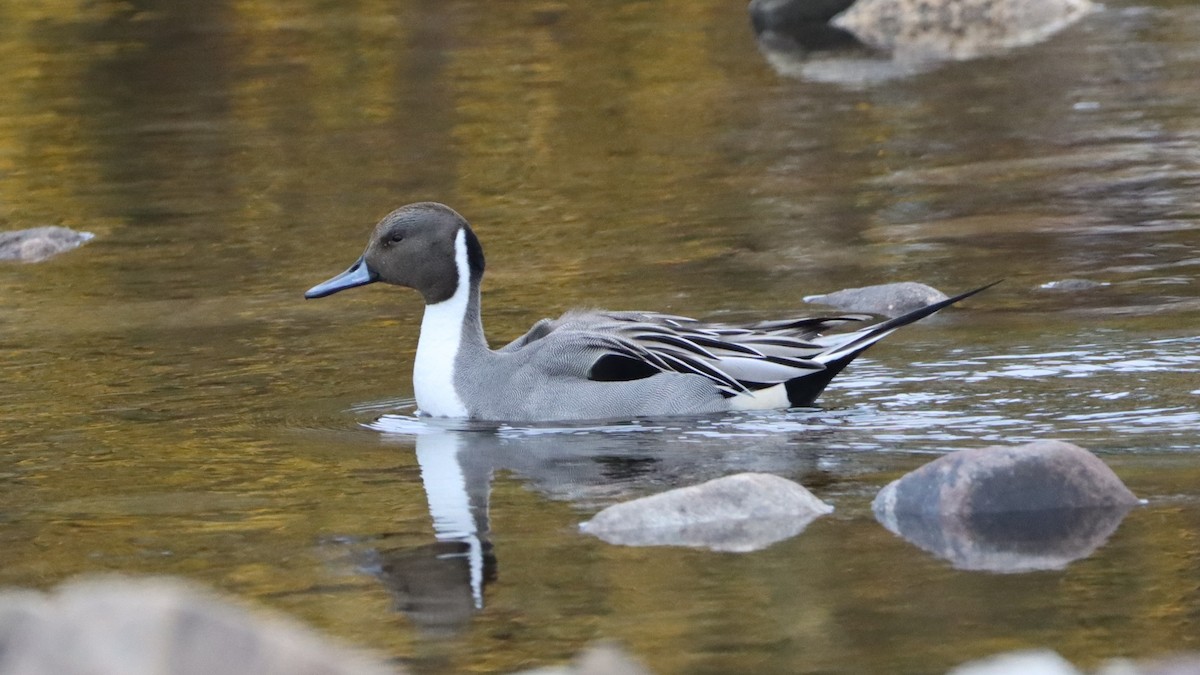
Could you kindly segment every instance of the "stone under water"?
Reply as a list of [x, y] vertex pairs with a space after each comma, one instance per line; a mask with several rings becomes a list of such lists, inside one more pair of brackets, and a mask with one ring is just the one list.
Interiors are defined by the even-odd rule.
[[742, 473], [642, 498], [608, 507], [580, 526], [581, 530], [612, 544], [635, 546], [667, 545], [706, 548], [717, 551], [744, 552], [758, 550], [800, 533], [813, 520], [834, 510], [801, 485], [774, 475], [758, 473]]

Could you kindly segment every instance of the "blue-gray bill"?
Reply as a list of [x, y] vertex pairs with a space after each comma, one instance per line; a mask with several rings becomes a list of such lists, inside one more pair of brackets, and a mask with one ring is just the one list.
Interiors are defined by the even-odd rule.
[[324, 297], [347, 289], [372, 283], [378, 280], [378, 275], [368, 267], [364, 259], [360, 257], [352, 266], [342, 273], [309, 289], [305, 294], [305, 299], [312, 299]]

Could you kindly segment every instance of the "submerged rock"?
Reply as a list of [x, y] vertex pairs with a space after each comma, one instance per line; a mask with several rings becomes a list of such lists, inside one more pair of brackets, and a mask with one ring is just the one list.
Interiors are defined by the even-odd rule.
[[72, 230], [68, 228], [55, 226], [47, 226], [16, 231], [0, 232], [0, 260], [11, 260], [27, 262], [40, 262], [61, 253], [78, 247], [95, 237], [92, 233]]
[[800, 533], [813, 520], [834, 510], [801, 485], [770, 474], [742, 473], [608, 507], [580, 526], [581, 530], [612, 544], [635, 546], [671, 545], [704, 548], [719, 551], [744, 552], [758, 550]]
[[915, 282], [900, 282], [856, 288], [852, 288], [821, 295], [804, 296], [805, 302], [822, 304], [846, 311], [870, 313], [893, 317], [948, 299], [947, 295], [936, 289], [924, 284]]
[[180, 582], [166, 579], [99, 579], [69, 583], [50, 595], [28, 590], [0, 593], [0, 673], [28, 675], [143, 675], [221, 673], [245, 675], [396, 675], [397, 671], [340, 646], [291, 621], [257, 615]]
[[1037, 289], [1042, 290], [1068, 292], [1084, 291], [1111, 285], [1107, 282], [1102, 282], [1085, 279], [1062, 279], [1041, 284]]
[[901, 59], [965, 60], [1041, 41], [1077, 21], [1097, 7], [1089, 0], [857, 0], [851, 7], [833, 19], [832, 25], [847, 31], [865, 44]]
[[1138, 500], [1099, 458], [1078, 446], [1059, 441], [1041, 441], [1014, 447], [997, 446], [956, 452], [938, 459], [887, 485], [876, 497], [872, 506], [878, 520], [889, 530], [921, 548], [947, 560], [959, 568], [1000, 572], [1016, 572], [1063, 568], [1072, 561], [1087, 556], [1103, 544]]

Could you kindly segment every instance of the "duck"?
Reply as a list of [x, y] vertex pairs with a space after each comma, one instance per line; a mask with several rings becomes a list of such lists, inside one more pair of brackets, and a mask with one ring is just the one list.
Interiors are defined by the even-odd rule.
[[315, 299], [378, 282], [417, 290], [425, 302], [411, 378], [420, 416], [520, 423], [637, 419], [688, 416], [812, 406], [827, 384], [863, 351], [896, 330], [984, 290], [988, 285], [854, 331], [829, 333], [829, 329], [869, 319], [869, 315], [795, 317], [742, 324], [710, 323], [672, 314], [647, 311], [570, 310], [557, 319], [540, 319], [524, 334], [496, 350], [489, 347], [482, 324], [480, 289], [486, 265], [482, 245], [466, 219], [447, 205], [423, 201], [396, 208], [375, 225], [363, 254], [345, 271], [307, 290], [304, 298]]

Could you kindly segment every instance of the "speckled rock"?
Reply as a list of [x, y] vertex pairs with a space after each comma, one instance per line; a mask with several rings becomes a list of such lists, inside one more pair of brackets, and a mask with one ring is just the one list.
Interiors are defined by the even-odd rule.
[[962, 60], [1041, 41], [1078, 20], [1096, 8], [1090, 0], [857, 0], [850, 8], [833, 19], [831, 24], [851, 33], [864, 43], [900, 58]]
[[31, 262], [39, 262], [82, 245], [93, 238], [93, 234], [56, 226], [48, 226], [15, 231], [0, 232], [0, 260]]
[[1137, 499], [1100, 459], [1080, 447], [1057, 441], [1041, 441], [1022, 446], [964, 450], [942, 457], [887, 485], [876, 497], [872, 505], [877, 519], [890, 531], [961, 569], [1011, 573], [1064, 568], [1073, 561], [1088, 556], [1107, 541]]
[[216, 673], [236, 673], [243, 675], [394, 675], [398, 672], [284, 619], [259, 616], [176, 580], [102, 578], [69, 583], [49, 595], [33, 591], [0, 592], [0, 674], [9, 675], [201, 675]]
[[939, 301], [946, 300], [948, 296], [936, 289], [924, 284], [915, 282], [900, 282], [856, 288], [852, 288], [821, 295], [804, 296], [805, 302], [821, 304], [852, 312], [863, 312], [893, 317], [918, 309]]
[[705, 548], [720, 551], [742, 552], [758, 550], [799, 533], [814, 519], [834, 510], [799, 484], [770, 474], [742, 473], [608, 507], [580, 526], [581, 530], [612, 544], [635, 546], [671, 545]]

